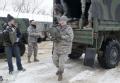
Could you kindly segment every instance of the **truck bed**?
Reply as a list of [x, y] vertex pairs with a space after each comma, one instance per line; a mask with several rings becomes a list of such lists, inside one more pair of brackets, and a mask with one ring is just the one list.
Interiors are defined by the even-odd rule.
[[74, 34], [75, 38], [74, 36], [74, 42], [81, 43], [82, 44], [93, 45], [93, 29], [74, 29]]

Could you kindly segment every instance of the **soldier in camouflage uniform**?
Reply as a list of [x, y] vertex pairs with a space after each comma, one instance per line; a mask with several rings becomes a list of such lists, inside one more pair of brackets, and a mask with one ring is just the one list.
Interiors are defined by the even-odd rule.
[[37, 58], [38, 47], [37, 44], [37, 40], [40, 35], [37, 31], [36, 28], [36, 22], [32, 20], [30, 23], [30, 26], [28, 28], [28, 63], [31, 63], [30, 57], [31, 58], [33, 51], [34, 53], [34, 62], [38, 62], [39, 60]]
[[53, 57], [52, 55], [53, 62], [58, 69], [57, 73], [56, 73], [58, 76], [58, 81], [61, 81], [62, 79], [62, 75], [64, 71], [64, 65], [67, 59], [69, 53], [70, 55], [71, 51], [73, 38], [73, 31], [71, 27], [67, 25], [67, 22], [68, 20], [66, 16], [62, 16], [59, 21], [59, 26], [57, 26], [58, 34], [61, 36], [59, 38], [55, 38], [54, 40]]

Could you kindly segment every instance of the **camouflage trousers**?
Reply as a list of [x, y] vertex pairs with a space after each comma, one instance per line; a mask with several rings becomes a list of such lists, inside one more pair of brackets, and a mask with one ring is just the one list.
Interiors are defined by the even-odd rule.
[[53, 51], [53, 56], [52, 57], [54, 65], [58, 68], [58, 71], [64, 72], [64, 68], [65, 62], [66, 62], [68, 58], [66, 57], [69, 55], [65, 54], [58, 54], [54, 52]]
[[31, 57], [34, 52], [34, 58], [38, 57], [37, 56], [38, 48], [37, 43], [28, 43], [28, 57]]

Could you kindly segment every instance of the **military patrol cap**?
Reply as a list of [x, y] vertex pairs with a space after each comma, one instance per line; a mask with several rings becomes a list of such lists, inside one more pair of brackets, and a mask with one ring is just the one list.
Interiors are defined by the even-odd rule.
[[67, 16], [61, 16], [59, 21], [64, 21], [68, 22], [69, 18], [68, 20]]
[[31, 25], [36, 25], [36, 23], [37, 22], [33, 21], [32, 20]]

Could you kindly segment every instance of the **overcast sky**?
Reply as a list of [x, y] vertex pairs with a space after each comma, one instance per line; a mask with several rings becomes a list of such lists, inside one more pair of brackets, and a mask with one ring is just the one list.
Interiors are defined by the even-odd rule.
[[14, 11], [14, 8], [22, 3], [22, 1], [24, 1], [26, 5], [27, 4], [28, 4], [30, 9], [31, 9], [31, 11], [34, 11], [32, 9], [35, 7], [36, 7], [36, 11], [35, 9], [36, 12], [35, 13], [41, 10], [44, 11], [45, 11], [45, 13], [51, 14], [51, 13], [53, 6], [53, 0], [4, 0], [0, 0], [0, 10], [9, 11]]

